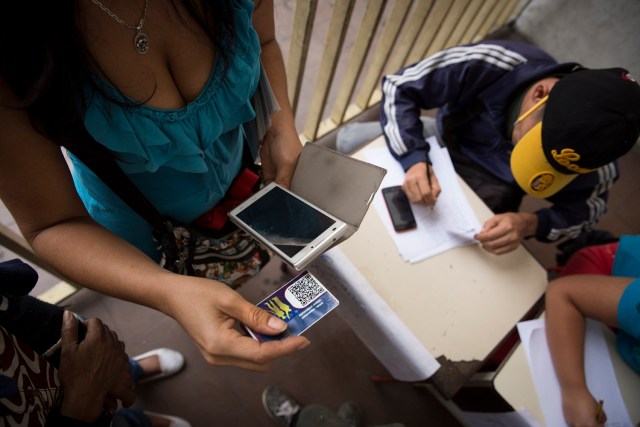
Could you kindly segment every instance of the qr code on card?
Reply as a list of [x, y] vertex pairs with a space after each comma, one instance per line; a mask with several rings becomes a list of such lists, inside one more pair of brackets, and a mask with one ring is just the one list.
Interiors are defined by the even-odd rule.
[[306, 306], [316, 298], [323, 293], [326, 292], [326, 288], [321, 283], [317, 281], [315, 277], [308, 273], [300, 277], [286, 289], [285, 295], [295, 308], [302, 308]]
[[299, 335], [339, 305], [337, 299], [311, 274], [304, 271], [256, 305], [286, 322], [288, 327], [284, 333], [274, 336], [269, 336], [261, 334], [246, 328], [250, 335], [261, 342], [281, 339], [290, 335]]

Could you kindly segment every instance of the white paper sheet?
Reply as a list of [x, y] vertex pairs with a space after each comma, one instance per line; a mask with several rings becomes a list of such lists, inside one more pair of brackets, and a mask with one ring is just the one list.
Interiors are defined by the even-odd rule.
[[[392, 237], [402, 257], [411, 264], [454, 248], [475, 243], [474, 235], [481, 230], [481, 226], [459, 185], [457, 176], [446, 148], [440, 147], [435, 138], [430, 138], [426, 141], [431, 145], [430, 156], [434, 171], [439, 181], [442, 191], [437, 200], [435, 207], [413, 204], [412, 208], [417, 224], [416, 229], [399, 233], [394, 230], [380, 189], [377, 193], [373, 203], [387, 230]], [[403, 184], [405, 174], [399, 162], [394, 159], [386, 146], [367, 150], [365, 157], [368, 162], [387, 169], [387, 174], [383, 180], [380, 188]]]
[[[587, 385], [593, 396], [604, 401], [604, 407], [607, 417], [606, 427], [634, 427], [626, 408], [617, 381], [602, 329], [602, 324], [592, 320], [587, 320], [586, 324], [585, 347], [585, 369]], [[518, 330], [527, 358], [542, 411], [548, 426], [566, 426], [561, 405], [561, 393], [559, 383], [552, 362], [547, 343], [544, 318], [518, 323]]]

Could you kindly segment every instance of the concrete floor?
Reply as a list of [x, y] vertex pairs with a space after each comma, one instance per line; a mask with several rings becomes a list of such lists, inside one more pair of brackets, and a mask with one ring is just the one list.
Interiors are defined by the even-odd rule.
[[[138, 387], [136, 406], [158, 412], [174, 414], [188, 419], [194, 427], [222, 426], [259, 427], [276, 426], [263, 411], [260, 401], [260, 393], [266, 385], [275, 384], [291, 392], [303, 403], [321, 403], [336, 409], [344, 400], [357, 400], [364, 410], [366, 426], [400, 421], [408, 427], [439, 426], [457, 426], [458, 422], [437, 399], [424, 389], [405, 383], [374, 383], [371, 379], [374, 374], [386, 375], [386, 371], [340, 318], [340, 307], [305, 334], [313, 344], [303, 351], [276, 363], [268, 373], [259, 374], [231, 368], [213, 367], [206, 364], [191, 340], [174, 320], [147, 308], [101, 295], [88, 290], [82, 290], [65, 302], [68, 307], [89, 317], [99, 317], [113, 328], [126, 343], [129, 354], [134, 355], [162, 345], [184, 352], [187, 359], [187, 368], [174, 378]], [[617, 235], [640, 232], [640, 154], [634, 150], [621, 160], [622, 177], [611, 193], [608, 212], [598, 226]], [[272, 261], [260, 274], [239, 290], [248, 300], [256, 302], [286, 281], [288, 276], [282, 272], [278, 261]], [[528, 240], [525, 245], [545, 268], [555, 265], [555, 246]], [[277, 13], [280, 20], [292, 19], [293, 1], [280, 1]], [[36, 293], [57, 282], [58, 278], [42, 272]], [[0, 204], [0, 222], [15, 227], [13, 219]], [[532, 210], [541, 204], [538, 200], [526, 199], [523, 210]], [[0, 247], [0, 261], [16, 256]], [[284, 47], [289, 44], [285, 34], [280, 40]]]

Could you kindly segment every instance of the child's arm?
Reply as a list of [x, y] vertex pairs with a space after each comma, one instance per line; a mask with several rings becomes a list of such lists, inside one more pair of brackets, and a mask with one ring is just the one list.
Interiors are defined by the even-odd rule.
[[563, 411], [568, 425], [592, 426], [602, 425], [604, 420], [596, 421], [597, 402], [587, 389], [584, 371], [584, 351], [585, 317], [595, 319], [611, 326], [617, 326], [617, 306], [624, 290], [634, 279], [630, 278], [596, 275], [573, 275], [559, 278], [550, 283], [546, 293], [546, 333], [552, 359], [562, 391]]

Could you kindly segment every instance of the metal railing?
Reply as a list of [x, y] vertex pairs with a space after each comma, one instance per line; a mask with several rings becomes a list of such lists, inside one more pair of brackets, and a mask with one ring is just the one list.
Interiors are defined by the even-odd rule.
[[[301, 136], [302, 141], [315, 141], [379, 103], [381, 98], [380, 83], [382, 75], [394, 72], [405, 66], [416, 62], [444, 48], [460, 44], [479, 41], [514, 20], [529, 1], [525, 0], [334, 0], [329, 22], [316, 18], [327, 14], [318, 14], [318, 7], [328, 7], [328, 3], [315, 0], [297, 0], [287, 61], [289, 96], [297, 118], [304, 115]], [[308, 73], [309, 51], [322, 49], [316, 74]]]

